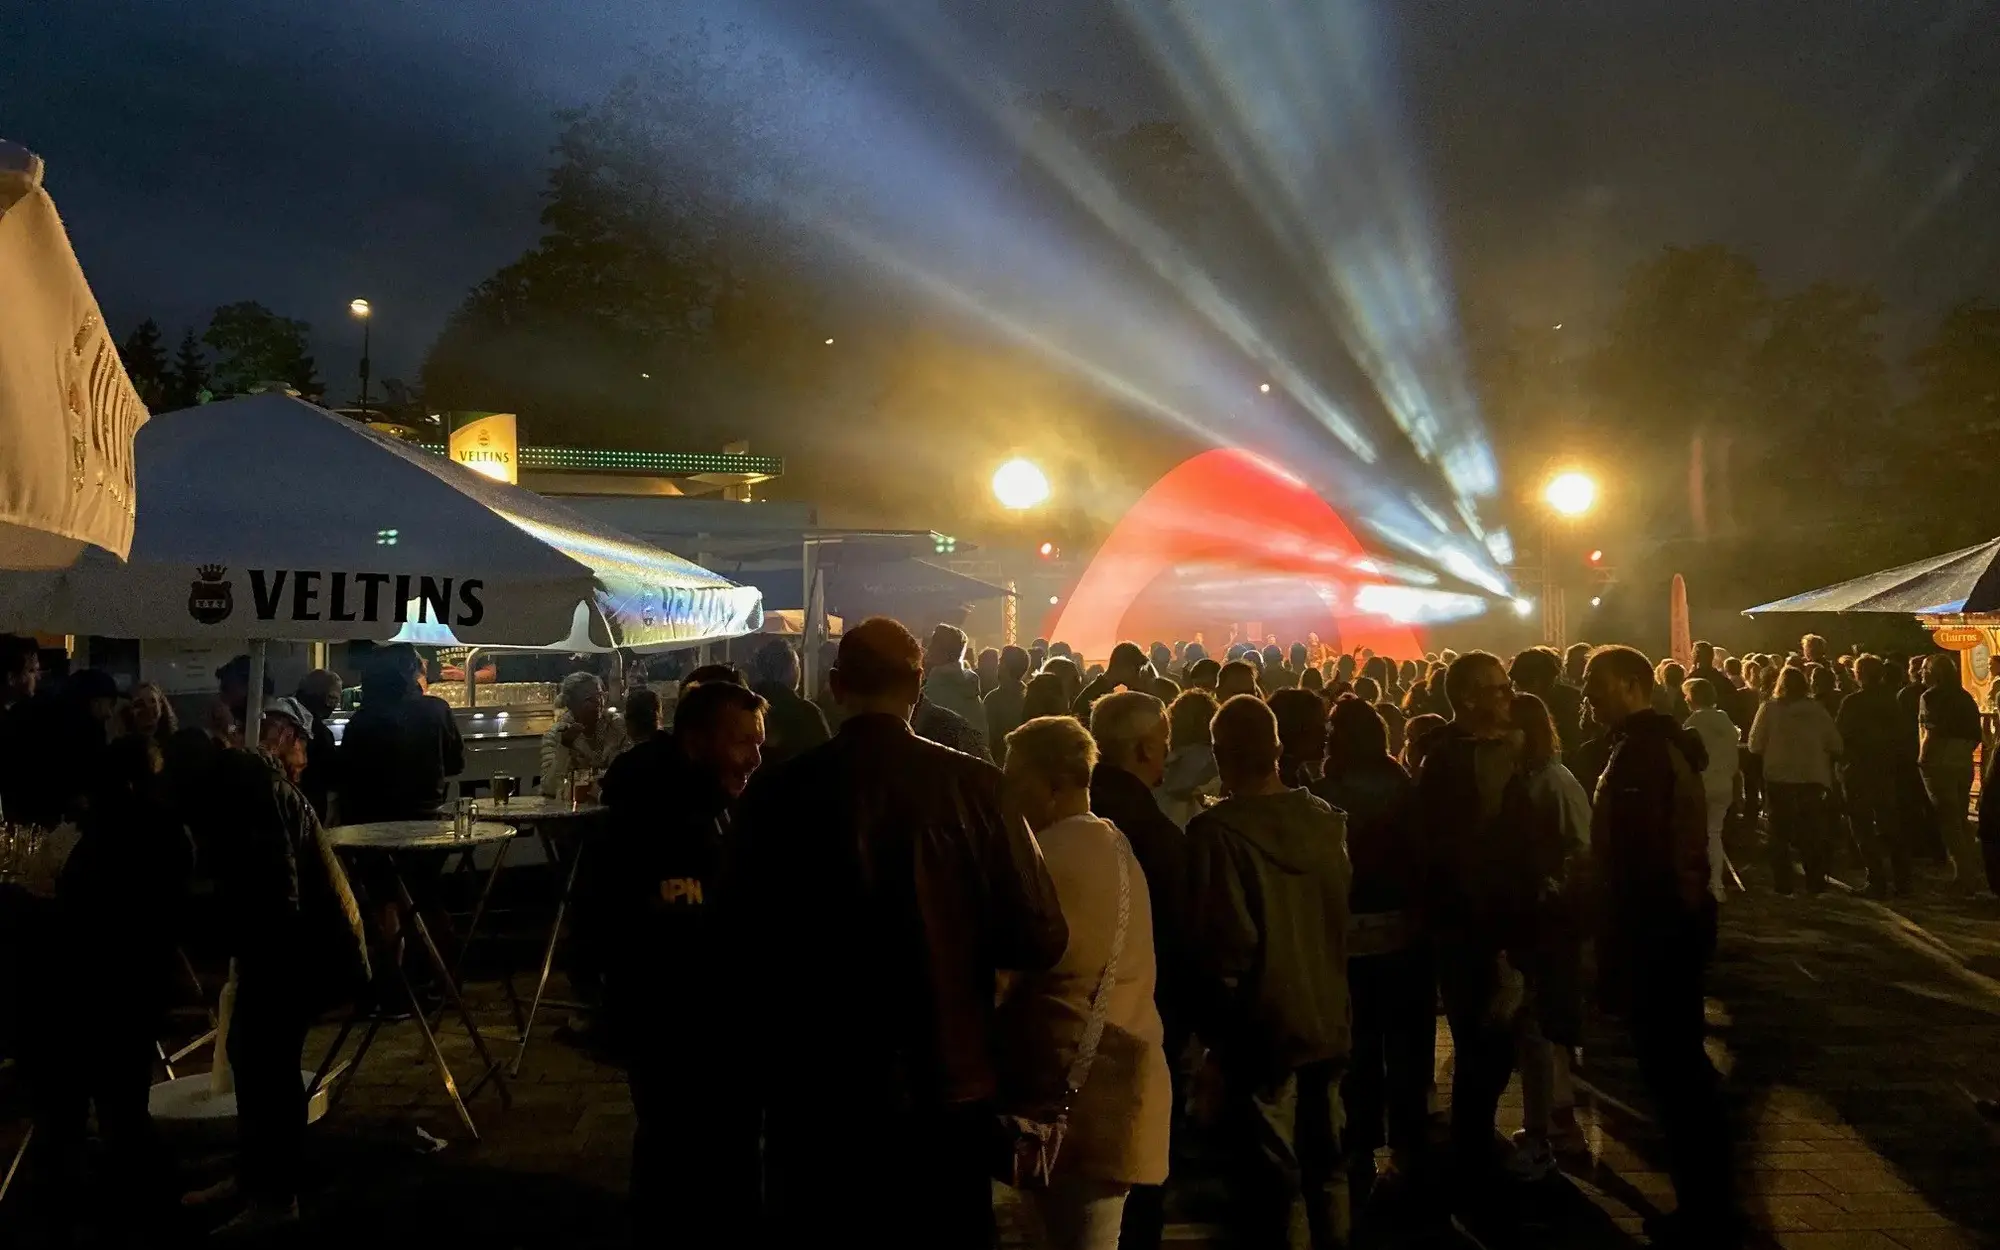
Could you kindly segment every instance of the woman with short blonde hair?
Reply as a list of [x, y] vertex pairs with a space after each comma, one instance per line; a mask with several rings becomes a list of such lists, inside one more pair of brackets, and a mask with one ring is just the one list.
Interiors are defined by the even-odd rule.
[[1156, 974], [1151, 903], [1144, 874], [1117, 828], [1091, 813], [1089, 784], [1098, 749], [1089, 732], [1072, 716], [1045, 716], [1027, 722], [1007, 736], [1005, 776], [1010, 803], [1035, 832], [1069, 928], [1069, 943], [1059, 963], [1047, 971], [1017, 976], [1003, 989], [996, 1022], [1003, 1100], [1010, 1114], [1045, 1125], [1062, 1116], [1066, 1131], [1046, 1185], [1034, 1191], [1053, 1250], [1114, 1250], [1127, 1196], [1134, 1185], [1159, 1185], [1166, 1179], [1171, 1087], [1155, 993]]

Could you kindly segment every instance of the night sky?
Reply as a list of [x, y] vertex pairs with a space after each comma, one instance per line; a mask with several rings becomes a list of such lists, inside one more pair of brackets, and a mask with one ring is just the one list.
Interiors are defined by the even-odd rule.
[[[172, 339], [218, 303], [251, 298], [315, 323], [321, 373], [342, 396], [356, 354], [344, 304], [359, 293], [376, 302], [376, 377], [415, 377], [423, 352], [466, 289], [531, 243], [556, 109], [590, 103], [645, 52], [665, 50], [694, 21], [741, 22], [755, 43], [825, 49], [980, 159], [953, 108], [925, 103], [937, 86], [854, 0], [613, 0], [561, 5], [533, 0], [345, 0], [340, 5], [240, 0], [13, 3], [0, 44], [0, 134], [40, 151], [85, 269], [116, 328], [153, 315]], [[2000, 291], [2000, 1], [1506, 0], [1396, 3], [1387, 31], [1400, 63], [1396, 100], [1419, 145], [1463, 309], [1522, 320], [1583, 321], [1601, 309], [1627, 264], [1663, 244], [1720, 241], [1749, 251], [1779, 287], [1818, 277], [1873, 282], [1889, 301], [1899, 338], [1950, 301]], [[1159, 112], [1164, 96], [1114, 16], [1089, 0], [926, 0], [965, 26], [1018, 83], [1061, 88], [1131, 119]]]

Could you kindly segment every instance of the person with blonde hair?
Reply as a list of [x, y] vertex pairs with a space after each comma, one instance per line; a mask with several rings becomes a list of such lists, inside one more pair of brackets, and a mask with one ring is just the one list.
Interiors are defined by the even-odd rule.
[[564, 780], [575, 770], [604, 770], [631, 745], [619, 712], [608, 707], [605, 687], [596, 675], [580, 671], [567, 675], [558, 689], [558, 721], [542, 736], [540, 793], [555, 798]]
[[[1060, 960], [1047, 970], [1018, 974], [1002, 990], [995, 1025], [1003, 1107], [1016, 1116], [1040, 1123], [1063, 1122], [1067, 1129], [1045, 1187], [1033, 1190], [1053, 1250], [1116, 1250], [1128, 1193], [1136, 1186], [1159, 1186], [1166, 1178], [1173, 1095], [1156, 992], [1154, 914], [1145, 871], [1119, 828], [1091, 812], [1093, 770], [1098, 768], [1098, 743], [1076, 718], [1040, 717], [1015, 729], [1006, 739], [1006, 787], [1011, 802], [1037, 837], [1068, 928], [1069, 941]], [[1164, 719], [1156, 698], [1128, 693], [1106, 696], [1094, 708], [1096, 716]]]

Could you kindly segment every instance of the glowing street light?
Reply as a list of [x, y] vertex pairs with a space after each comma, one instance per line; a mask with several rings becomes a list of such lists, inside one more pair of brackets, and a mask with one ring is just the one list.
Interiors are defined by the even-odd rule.
[[1035, 464], [1025, 459], [1017, 458], [1008, 461], [999, 467], [992, 479], [992, 490], [997, 500], [1007, 509], [1019, 511], [1033, 508], [1047, 501], [1051, 493], [1047, 478]]
[[363, 343], [359, 366], [360, 388], [360, 407], [365, 421], [368, 411], [368, 388], [370, 372], [370, 349], [369, 336], [372, 308], [367, 298], [355, 298], [350, 303], [349, 308], [351, 315], [363, 324]]
[[1587, 513], [1595, 506], [1598, 488], [1594, 479], [1580, 471], [1570, 470], [1558, 474], [1551, 478], [1545, 487], [1544, 500], [1554, 511], [1565, 517], [1579, 517]]
[[1260, 393], [1269, 394], [1272, 389], [1271, 384], [1267, 382], [1262, 382], [1259, 386]]

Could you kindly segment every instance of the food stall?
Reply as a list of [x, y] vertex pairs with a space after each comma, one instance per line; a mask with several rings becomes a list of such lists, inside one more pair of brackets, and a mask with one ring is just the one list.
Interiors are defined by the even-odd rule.
[[1972, 690], [1982, 693], [1993, 675], [1991, 658], [2000, 648], [2000, 537], [1989, 541], [1747, 609], [1744, 615], [1881, 613], [1912, 617], [1929, 630], [1938, 648], [1960, 654], [1962, 681]]

